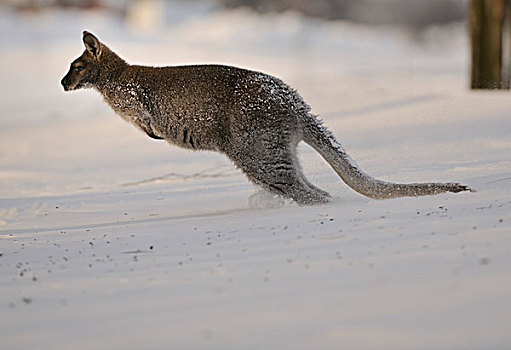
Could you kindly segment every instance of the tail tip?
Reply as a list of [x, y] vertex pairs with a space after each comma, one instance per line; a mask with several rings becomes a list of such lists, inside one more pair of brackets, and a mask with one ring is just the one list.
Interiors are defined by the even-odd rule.
[[463, 192], [465, 191], [472, 192], [472, 193], [477, 191], [473, 189], [466, 185], [461, 184], [457, 183], [453, 183], [452, 186], [449, 191], [455, 193]]

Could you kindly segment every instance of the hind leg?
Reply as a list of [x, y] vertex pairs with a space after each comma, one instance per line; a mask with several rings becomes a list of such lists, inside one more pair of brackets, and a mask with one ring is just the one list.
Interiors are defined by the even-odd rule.
[[303, 182], [309, 189], [309, 190], [318, 194], [328, 199], [332, 198], [331, 197], [331, 195], [327, 192], [317, 187], [310, 182], [308, 180], [305, 176], [300, 169], [300, 175]]
[[327, 193], [312, 186], [303, 181], [302, 177], [298, 174], [296, 170], [284, 170], [279, 167], [266, 167], [265, 173], [263, 174], [259, 171], [254, 171], [248, 168], [240, 166], [240, 167], [251, 181], [261, 186], [270, 192], [281, 195], [287, 198], [291, 198], [299, 204], [301, 205], [314, 204], [323, 204], [328, 202], [330, 197]]
[[314, 204], [322, 204], [328, 202], [329, 198], [328, 193], [317, 188], [308, 182], [293, 157], [292, 152], [280, 149], [271, 148], [273, 149], [267, 149], [263, 152], [255, 152], [251, 149], [251, 154], [234, 159], [235, 164], [241, 169], [252, 182], [260, 186], [273, 193], [292, 199], [301, 205]]
[[327, 192], [319, 188], [314, 185], [308, 180], [303, 172], [298, 159], [297, 154], [296, 145], [292, 148], [291, 155], [292, 153], [293, 162], [298, 170], [298, 174], [305, 185], [306, 186], [312, 191], [318, 193], [327, 198], [331, 198], [331, 195]]

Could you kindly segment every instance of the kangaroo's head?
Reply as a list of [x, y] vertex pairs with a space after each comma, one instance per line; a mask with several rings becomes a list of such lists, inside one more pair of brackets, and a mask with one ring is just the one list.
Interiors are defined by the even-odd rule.
[[83, 35], [83, 42], [85, 46], [85, 50], [82, 55], [73, 61], [68, 72], [61, 81], [65, 91], [75, 90], [93, 86], [98, 80], [100, 74], [101, 62], [103, 50], [103, 45], [96, 36], [84, 30]]

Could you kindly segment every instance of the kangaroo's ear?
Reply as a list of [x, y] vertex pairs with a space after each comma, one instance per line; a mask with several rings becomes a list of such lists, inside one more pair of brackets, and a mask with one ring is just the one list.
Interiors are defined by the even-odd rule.
[[87, 50], [98, 60], [100, 59], [102, 51], [101, 50], [101, 44], [96, 36], [84, 30], [83, 35], [83, 42]]

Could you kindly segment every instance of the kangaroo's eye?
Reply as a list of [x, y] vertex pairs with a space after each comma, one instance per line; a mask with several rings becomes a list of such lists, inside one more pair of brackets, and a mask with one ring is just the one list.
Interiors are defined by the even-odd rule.
[[85, 69], [85, 67], [83, 66], [76, 66], [75, 69], [77, 71], [81, 71]]

